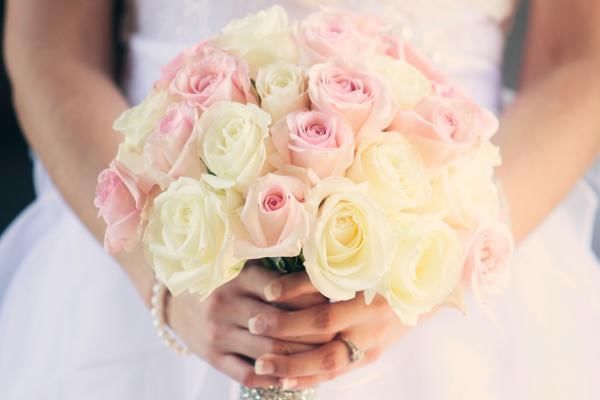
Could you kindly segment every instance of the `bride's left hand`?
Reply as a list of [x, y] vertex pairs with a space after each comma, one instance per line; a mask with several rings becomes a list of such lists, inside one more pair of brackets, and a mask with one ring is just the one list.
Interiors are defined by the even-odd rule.
[[[321, 304], [298, 310], [283, 310], [273, 313], [256, 315], [249, 322], [249, 330], [254, 334], [300, 342], [314, 342], [313, 338], [320, 338], [324, 344], [313, 350], [287, 355], [268, 354], [257, 359], [255, 366], [256, 373], [280, 377], [282, 386], [287, 389], [298, 389], [310, 387], [334, 378], [353, 369], [375, 361], [384, 351], [408, 330], [400, 321], [383, 297], [377, 296], [370, 305], [366, 305], [363, 294], [358, 294], [353, 300]], [[305, 272], [279, 277], [265, 289], [266, 296], [271, 301], [285, 303], [287, 300], [316, 293]], [[349, 340], [365, 353], [359, 361], [351, 362], [349, 348], [339, 337]]]

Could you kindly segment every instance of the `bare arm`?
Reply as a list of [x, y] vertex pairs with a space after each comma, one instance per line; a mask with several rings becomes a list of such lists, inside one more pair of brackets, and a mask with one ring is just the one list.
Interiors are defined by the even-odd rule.
[[[101, 241], [105, 224], [97, 219], [93, 201], [98, 174], [114, 157], [120, 138], [111, 129], [113, 121], [128, 105], [111, 78], [112, 51], [110, 37], [112, 0], [9, 0], [5, 42], [8, 68], [14, 89], [16, 107], [21, 124], [29, 142], [41, 158], [65, 200], [94, 235]], [[249, 359], [255, 359], [263, 354], [305, 351], [313, 346], [251, 335], [246, 328], [249, 318], [262, 312], [273, 312], [276, 307], [265, 302], [263, 288], [278, 274], [259, 267], [246, 267], [239, 277], [216, 290], [209, 300], [201, 303], [189, 293], [169, 300], [168, 318], [171, 325], [192, 351], [224, 373], [248, 386], [268, 386], [277, 384], [278, 378], [271, 376], [257, 376]], [[118, 260], [127, 273], [148, 305], [154, 276], [139, 250], [121, 255]], [[312, 302], [321, 302], [323, 298], [318, 297]]]
[[532, 5], [520, 96], [503, 117], [498, 142], [502, 149], [504, 164], [498, 172], [509, 201], [513, 226], [516, 236], [520, 239], [536, 226], [567, 193], [600, 154], [600, 24], [600, 2], [584, 0], [533, 0]]
[[[112, 131], [112, 121], [128, 106], [112, 78], [113, 51], [111, 39], [112, 0], [9, 0], [7, 6], [7, 18], [5, 40], [6, 63], [13, 86], [14, 100], [21, 126], [30, 144], [43, 162], [65, 200], [94, 235], [99, 239], [103, 237], [104, 225], [97, 217], [93, 201], [98, 174], [114, 156], [120, 137]], [[147, 302], [154, 274], [144, 263], [141, 254], [135, 252], [121, 256], [120, 261]]]

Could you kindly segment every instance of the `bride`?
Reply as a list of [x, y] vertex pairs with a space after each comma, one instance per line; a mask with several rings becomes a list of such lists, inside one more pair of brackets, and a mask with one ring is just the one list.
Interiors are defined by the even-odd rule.
[[[498, 171], [509, 202], [513, 229], [519, 241], [511, 287], [498, 306], [495, 324], [471, 306], [466, 317], [451, 309], [437, 311], [414, 329], [403, 328], [384, 303], [365, 308], [359, 300], [329, 304], [313, 291], [304, 274], [280, 278], [260, 268], [248, 266], [240, 277], [219, 289], [209, 301], [199, 303], [184, 295], [169, 299], [166, 312], [169, 324], [196, 356], [182, 358], [163, 345], [156, 335], [148, 309], [154, 277], [139, 251], [111, 259], [97, 242], [104, 230], [92, 202], [97, 176], [114, 154], [120, 138], [111, 131], [112, 121], [130, 104], [139, 102], [158, 76], [160, 66], [185, 47], [215, 32], [233, 18], [279, 3], [294, 17], [303, 16], [321, 4], [378, 13], [391, 21], [396, 31], [432, 57], [439, 67], [481, 103], [498, 111], [503, 27], [514, 6], [510, 0], [299, 0], [275, 1], [129, 0], [123, 29], [127, 40], [126, 78], [119, 84], [114, 81], [115, 50], [111, 43], [111, 1], [10, 0], [5, 41], [8, 68], [14, 86], [15, 102], [24, 132], [38, 157], [35, 164], [36, 201], [13, 223], [0, 242], [0, 396], [4, 399], [236, 399], [239, 381], [249, 386], [283, 385], [292, 389], [319, 384], [319, 399], [600, 399], [600, 267], [590, 248], [597, 198], [584, 176], [600, 153], [600, 3], [581, 0], [532, 1], [521, 90], [515, 102], [503, 115], [499, 140], [506, 164]], [[333, 338], [340, 331], [366, 354], [354, 363], [344, 343]], [[269, 300], [296, 306], [296, 312], [275, 307]], [[309, 336], [315, 340], [295, 343], [297, 336]]]

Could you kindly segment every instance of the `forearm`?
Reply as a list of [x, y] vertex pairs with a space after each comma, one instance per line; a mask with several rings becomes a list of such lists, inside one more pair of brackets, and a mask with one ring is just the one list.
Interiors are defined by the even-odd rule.
[[600, 153], [600, 82], [596, 78], [600, 65], [595, 59], [582, 57], [562, 64], [525, 88], [516, 101], [507, 111], [501, 120], [501, 129], [496, 141], [500, 145], [504, 161], [498, 172], [509, 203], [512, 226], [517, 239], [521, 239], [538, 224], [569, 191]]
[[[74, 59], [62, 58], [60, 65], [47, 69], [37, 68], [39, 64], [53, 64], [47, 60], [32, 59], [17, 69], [13, 68], [12, 77], [16, 107], [23, 130], [35, 152], [40, 157], [64, 199], [97, 239], [102, 242], [105, 225], [102, 220], [97, 218], [97, 211], [93, 204], [96, 183], [99, 172], [106, 167], [115, 154], [120, 138], [111, 128], [113, 120], [127, 107], [126, 101], [107, 73]], [[120, 257], [120, 261], [144, 299], [148, 300], [153, 277], [151, 270], [144, 262], [140, 250]]]

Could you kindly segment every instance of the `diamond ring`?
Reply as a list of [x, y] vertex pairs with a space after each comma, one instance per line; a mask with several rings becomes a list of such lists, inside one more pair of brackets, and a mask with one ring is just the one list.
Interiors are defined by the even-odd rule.
[[345, 344], [348, 350], [350, 361], [352, 363], [356, 362], [360, 360], [364, 357], [364, 353], [365, 352], [360, 349], [350, 340], [341, 336], [338, 336], [337, 339], [338, 340]]

